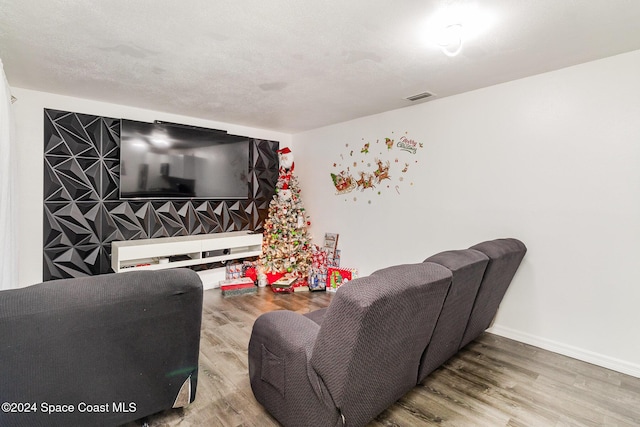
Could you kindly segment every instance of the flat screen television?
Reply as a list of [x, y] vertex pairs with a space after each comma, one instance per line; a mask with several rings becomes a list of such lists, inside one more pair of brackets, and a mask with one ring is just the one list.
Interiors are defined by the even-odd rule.
[[120, 163], [120, 199], [247, 199], [249, 195], [249, 138], [228, 134], [224, 131], [212, 130], [157, 122], [151, 123], [122, 119], [120, 141], [121, 158]]

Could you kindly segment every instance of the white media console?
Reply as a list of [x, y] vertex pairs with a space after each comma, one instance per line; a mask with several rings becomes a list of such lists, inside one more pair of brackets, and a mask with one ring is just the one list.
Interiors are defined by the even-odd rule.
[[[114, 272], [120, 272], [163, 269], [213, 263], [259, 256], [262, 250], [262, 234], [245, 231], [160, 238], [112, 242], [111, 265]], [[215, 268], [198, 272], [206, 289], [217, 287], [220, 280], [225, 280], [225, 268]]]

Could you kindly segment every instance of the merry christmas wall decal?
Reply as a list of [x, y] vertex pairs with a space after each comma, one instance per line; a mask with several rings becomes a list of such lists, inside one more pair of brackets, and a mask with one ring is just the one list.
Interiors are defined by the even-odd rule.
[[[409, 178], [408, 172], [419, 162], [415, 156], [424, 145], [409, 137], [407, 132], [398, 138], [394, 136], [392, 131], [391, 136], [379, 139], [374, 142], [366, 141], [362, 137], [362, 145], [351, 147], [349, 143], [345, 143], [346, 153], [340, 154], [340, 161], [334, 162], [331, 178], [336, 189], [336, 195], [344, 195], [359, 190], [364, 193], [371, 193], [380, 195], [387, 190], [394, 191], [401, 195], [401, 186], [406, 184], [413, 185]], [[355, 194], [352, 201], [357, 201]]]

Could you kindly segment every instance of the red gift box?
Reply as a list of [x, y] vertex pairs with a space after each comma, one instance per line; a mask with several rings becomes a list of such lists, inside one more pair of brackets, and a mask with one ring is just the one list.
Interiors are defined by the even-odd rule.
[[221, 292], [223, 296], [237, 295], [249, 293], [256, 293], [256, 288], [252, 280], [248, 278], [241, 278], [237, 279], [230, 279], [222, 281], [220, 283]]
[[250, 267], [245, 270], [245, 277], [247, 277], [251, 279], [254, 283], [257, 282], [257, 271], [255, 267]]
[[284, 276], [285, 273], [283, 272], [278, 272], [276, 273], [266, 273], [267, 280], [268, 284], [271, 284], [275, 282]]
[[334, 292], [343, 284], [357, 277], [357, 269], [338, 268], [334, 268], [330, 267], [327, 271], [326, 287], [326, 291]]
[[276, 281], [271, 284], [271, 288], [273, 292], [282, 293], [289, 293], [294, 292], [293, 286], [299, 279], [292, 277], [283, 277], [277, 281]]
[[292, 293], [294, 292], [294, 288], [292, 287], [283, 288], [279, 287], [274, 287], [272, 286], [271, 288], [274, 293]]

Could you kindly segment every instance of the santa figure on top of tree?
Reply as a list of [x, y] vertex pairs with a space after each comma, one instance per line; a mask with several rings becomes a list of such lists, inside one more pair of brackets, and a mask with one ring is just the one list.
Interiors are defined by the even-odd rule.
[[279, 159], [280, 171], [288, 171], [293, 172], [294, 168], [294, 161], [293, 154], [288, 146], [283, 148], [277, 151], [279, 155]]

